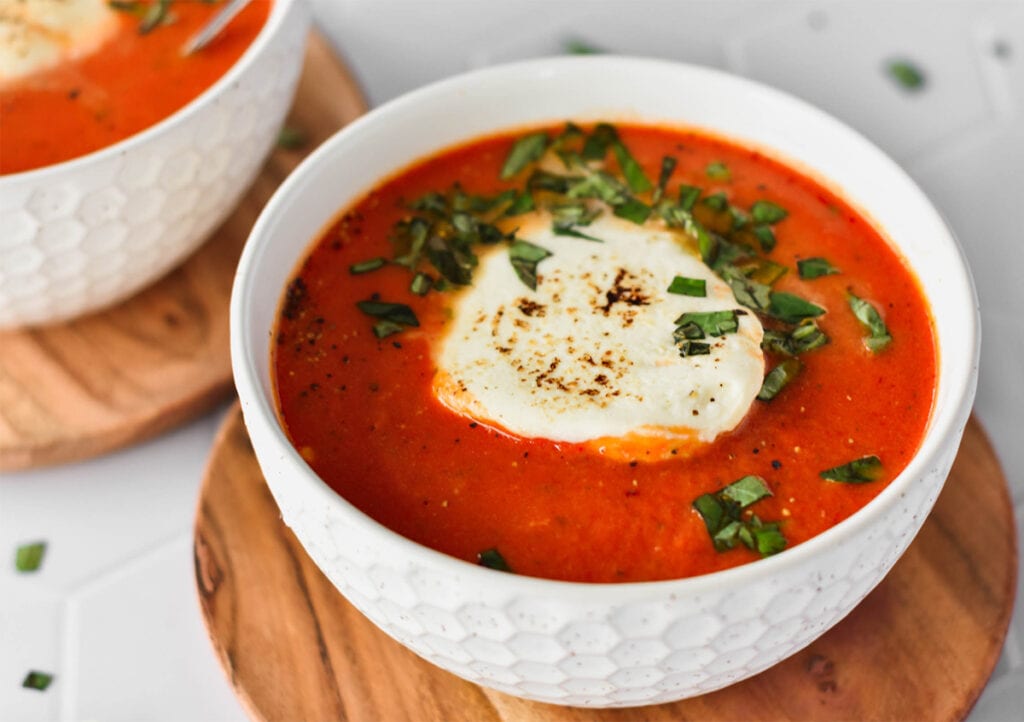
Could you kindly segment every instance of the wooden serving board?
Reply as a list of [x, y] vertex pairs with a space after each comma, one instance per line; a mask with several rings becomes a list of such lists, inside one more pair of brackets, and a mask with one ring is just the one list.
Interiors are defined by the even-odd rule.
[[184, 264], [147, 289], [113, 308], [56, 325], [0, 333], [0, 470], [21, 469], [91, 457], [157, 434], [206, 410], [231, 391], [228, 318], [230, 292], [237, 260], [255, 219], [276, 188], [305, 155], [342, 126], [367, 109], [361, 90], [321, 36], [312, 34], [308, 45], [305, 64], [287, 126], [301, 131], [305, 142], [297, 149], [276, 148], [232, 216]]
[[195, 528], [195, 573], [205, 621], [218, 656], [244, 706], [255, 720], [286, 720], [538, 722], [721, 720], [960, 720], [968, 714], [995, 666], [1011, 615], [1017, 570], [1015, 533], [1006, 480], [978, 422], [971, 420], [946, 487], [916, 540], [882, 583], [843, 621], [803, 651], [755, 677], [714, 693], [676, 703], [631, 709], [583, 710], [530, 702], [476, 686], [427, 663], [385, 635], [345, 601], [307, 555], [283, 522], [258, 468], [237, 404], [219, 431], [202, 486]]

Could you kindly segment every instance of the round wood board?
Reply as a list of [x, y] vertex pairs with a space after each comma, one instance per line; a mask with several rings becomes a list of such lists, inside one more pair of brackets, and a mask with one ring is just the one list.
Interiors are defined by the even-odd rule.
[[304, 141], [299, 149], [276, 148], [236, 210], [185, 263], [147, 289], [112, 308], [61, 324], [0, 333], [0, 470], [20, 469], [86, 458], [147, 438], [201, 413], [231, 391], [228, 318], [230, 292], [237, 260], [255, 219], [276, 188], [303, 157], [337, 129], [366, 111], [362, 91], [322, 37], [314, 33], [308, 43], [304, 69], [286, 126], [300, 131]]
[[967, 715], [994, 669], [1012, 612], [1017, 566], [1013, 515], [1005, 478], [981, 426], [972, 418], [947, 484], [920, 533], [890, 574], [847, 618], [806, 649], [757, 676], [714, 693], [671, 704], [630, 709], [582, 710], [526, 701], [474, 685], [427, 663], [383, 633], [346, 602], [310, 559], [284, 523], [260, 473], [236, 403], [218, 434], [201, 489], [194, 538], [196, 580], [208, 632], [228, 677], [251, 716], [258, 720], [389, 720], [499, 722], [726, 720], [961, 720]]

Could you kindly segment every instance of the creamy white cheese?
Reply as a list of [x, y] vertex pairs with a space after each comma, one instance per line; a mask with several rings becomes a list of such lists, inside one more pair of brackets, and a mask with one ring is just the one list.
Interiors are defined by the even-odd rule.
[[[674, 232], [654, 230], [606, 215], [583, 230], [603, 243], [553, 234], [549, 217], [539, 213], [520, 225], [517, 236], [552, 252], [538, 264], [538, 288], [533, 292], [515, 275], [505, 247], [497, 247], [480, 259], [472, 287], [461, 292], [454, 305], [452, 325], [437, 349], [434, 391], [438, 399], [456, 412], [519, 436], [591, 445], [616, 458], [648, 459], [689, 453], [741, 423], [763, 383], [762, 326], [754, 314], [741, 311], [738, 333], [702, 339], [711, 345], [711, 354], [682, 357], [673, 339], [675, 321], [682, 313], [741, 309], [732, 292]], [[666, 292], [675, 275], [706, 280], [707, 297], [693, 297]]]
[[64, 60], [81, 57], [96, 49], [116, 31], [119, 21], [118, 14], [110, 8], [105, 0], [0, 0], [0, 85], [54, 65]]

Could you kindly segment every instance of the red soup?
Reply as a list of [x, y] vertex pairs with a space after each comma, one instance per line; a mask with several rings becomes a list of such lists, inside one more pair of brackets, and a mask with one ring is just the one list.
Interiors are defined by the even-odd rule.
[[257, 0], [244, 9], [213, 42], [189, 56], [182, 53], [183, 46], [221, 7], [221, 3], [189, 0], [132, 0], [109, 3], [75, 0], [66, 13], [86, 11], [92, 32], [80, 33], [77, 50], [68, 24], [85, 22], [76, 16], [62, 21], [59, 1], [44, 0], [34, 15], [31, 2], [14, 9], [12, 19], [0, 18], [11, 25], [1, 40], [44, 53], [50, 41], [59, 41], [58, 59], [42, 63], [41, 69], [5, 79], [0, 71], [0, 175], [26, 171], [82, 156], [118, 142], [153, 125], [174, 113], [210, 87], [235, 63], [263, 27], [268, 15], [272, 0]]
[[773, 159], [716, 137], [664, 127], [571, 124], [473, 140], [423, 160], [381, 183], [338, 215], [296, 270], [281, 307], [272, 354], [280, 417], [295, 447], [328, 485], [371, 517], [412, 540], [459, 558], [526, 575], [576, 581], [619, 582], [680, 578], [738, 566], [799, 544], [842, 521], [874, 498], [910, 461], [922, 439], [933, 401], [937, 361], [929, 309], [914, 275], [867, 220], [818, 182]]

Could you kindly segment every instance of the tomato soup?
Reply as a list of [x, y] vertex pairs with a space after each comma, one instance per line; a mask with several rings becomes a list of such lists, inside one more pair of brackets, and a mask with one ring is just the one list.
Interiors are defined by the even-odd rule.
[[[429, 157], [379, 184], [339, 215], [310, 249], [284, 294], [271, 353], [280, 418], [293, 444], [320, 477], [358, 508], [399, 534], [456, 557], [524, 575], [584, 582], [626, 582], [680, 578], [733, 567], [791, 548], [839, 523], [873, 499], [910, 461], [923, 437], [933, 402], [938, 360], [929, 309], [914, 275], [868, 220], [819, 182], [767, 156], [716, 137], [665, 127], [628, 124], [579, 127], [572, 124], [477, 139]], [[558, 314], [549, 287], [573, 268], [602, 302], [591, 307], [567, 298], [570, 313], [609, 319], [636, 332], [659, 303], [705, 302], [723, 284], [733, 292], [720, 297], [724, 310], [694, 311], [651, 326], [651, 344], [668, 350], [673, 372], [641, 394], [624, 387], [609, 391], [637, 348], [610, 355], [597, 353], [615, 329], [576, 339], [540, 372], [519, 360], [517, 388], [573, 395], [571, 413], [581, 414], [559, 438], [522, 432], [512, 415], [493, 415], [477, 396], [463, 407], [438, 392], [451, 375], [455, 394], [472, 394], [480, 378], [502, 377], [500, 355], [460, 376], [445, 365], [466, 362], [466, 350], [448, 351], [478, 334], [497, 337], [501, 313], [513, 316], [508, 345]], [[747, 332], [756, 352], [755, 383], [740, 405], [737, 420], [712, 433], [694, 426], [697, 416], [714, 412], [711, 402], [657, 427], [645, 423], [616, 440], [596, 426], [591, 439], [576, 434], [632, 394], [638, 419], [652, 395], [687, 387], [686, 364], [719, 362], [731, 385], [724, 343]], [[629, 255], [609, 286], [581, 262], [559, 267], [555, 261], [578, 249], [596, 259], [612, 245], [611, 230], [636, 228], [638, 245], [663, 232], [707, 272], [669, 272], [670, 284], [643, 289], [645, 273], [664, 269], [630, 267]], [[507, 264], [517, 301], [453, 336], [476, 296], [484, 306], [503, 292], [487, 284]], [[559, 429], [560, 397], [546, 396], [521, 404]], [[709, 401], [722, 404], [726, 381], [712, 382]], [[529, 228], [554, 228], [541, 241]]]
[[[146, 129], [179, 110], [218, 80], [238, 59], [264, 26], [271, 4], [270, 0], [257, 0], [244, 9], [212, 43], [187, 57], [181, 51], [187, 40], [221, 8], [221, 3], [178, 0], [155, 2], [123, 2], [104, 5], [103, 12], [111, 15], [115, 29], [97, 46], [81, 54], [69, 53], [69, 57], [29, 74], [0, 83], [0, 174], [16, 173], [54, 164], [99, 150]], [[38, 31], [46, 35], [45, 25]]]

